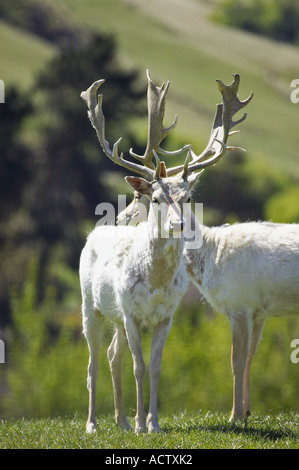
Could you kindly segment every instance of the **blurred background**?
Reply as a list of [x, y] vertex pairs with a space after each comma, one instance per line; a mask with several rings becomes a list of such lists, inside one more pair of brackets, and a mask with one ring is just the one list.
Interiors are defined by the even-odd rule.
[[[88, 349], [81, 331], [80, 294], [78, 274], [79, 256], [87, 235], [96, 224], [95, 208], [101, 201], [117, 203], [117, 195], [127, 193], [123, 172], [104, 156], [88, 119], [85, 104], [78, 95], [96, 80], [105, 77], [103, 106], [109, 143], [123, 136], [121, 151], [133, 147], [138, 154], [145, 147], [147, 134], [146, 68], [157, 85], [170, 80], [164, 125], [170, 125], [176, 112], [179, 117], [178, 127], [163, 145], [170, 150], [191, 142], [197, 154], [207, 145], [216, 104], [221, 101], [215, 79], [231, 84], [233, 72], [241, 75], [240, 99], [244, 99], [254, 90], [254, 98], [248, 107], [248, 118], [229, 143], [248, 149], [246, 153], [230, 152], [216, 167], [205, 170], [193, 199], [204, 204], [204, 223], [208, 225], [263, 219], [290, 223], [299, 222], [299, 105], [291, 101], [292, 81], [299, 78], [299, 6], [297, 0], [213, 0], [0, 0], [0, 78], [5, 83], [5, 103], [0, 103], [0, 337], [5, 345], [5, 363], [0, 365], [0, 417], [7, 418], [86, 414], [88, 403], [86, 384]], [[229, 413], [232, 401], [232, 376], [230, 366], [230, 329], [228, 319], [213, 312], [194, 288], [190, 288], [174, 317], [174, 323], [164, 350], [159, 395], [160, 414], [180, 411], [216, 410]], [[260, 347], [253, 362], [251, 383], [253, 412], [299, 411], [299, 365], [291, 362], [291, 341], [299, 336], [299, 321], [293, 318], [268, 320]], [[106, 351], [112, 336], [112, 326], [107, 324], [101, 356], [97, 401], [99, 414], [113, 413], [112, 387]], [[130, 417], [135, 413], [135, 390], [130, 353], [125, 356], [123, 376], [126, 405]], [[146, 364], [150, 354], [150, 332], [144, 331], [144, 343]], [[148, 403], [148, 384], [146, 380], [145, 394]]]

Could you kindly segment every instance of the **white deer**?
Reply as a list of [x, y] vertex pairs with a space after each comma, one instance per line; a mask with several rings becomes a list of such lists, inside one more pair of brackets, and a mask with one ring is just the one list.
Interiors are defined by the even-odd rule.
[[[215, 227], [211, 228], [204, 226], [194, 218], [194, 222], [201, 233], [203, 242], [199, 249], [190, 248], [190, 243], [186, 240], [184, 250], [184, 258], [190, 280], [195, 284], [203, 296], [216, 311], [225, 313], [230, 319], [232, 338], [232, 352], [231, 357], [234, 382], [233, 389], [233, 405], [230, 420], [249, 417], [251, 410], [249, 387], [250, 369], [253, 357], [262, 336], [265, 320], [270, 317], [291, 314], [299, 314], [299, 224], [278, 224], [266, 222], [237, 223], [230, 226]], [[202, 168], [200, 161], [213, 152], [212, 144], [216, 133], [224, 143], [230, 130], [236, 123], [230, 122], [231, 113], [226, 111], [233, 108], [234, 112], [249, 102], [252, 95], [242, 104], [232, 96], [237, 93], [240, 78], [236, 75], [233, 83], [222, 92], [224, 101], [222, 115], [216, 116], [209, 145], [200, 157], [196, 157], [193, 153], [194, 164], [189, 164], [188, 173]], [[118, 216], [120, 223], [125, 217], [127, 222], [134, 223], [136, 214], [145, 214], [140, 209], [141, 203], [147, 207], [147, 201], [135, 194], [134, 199], [125, 211]], [[171, 174], [173, 169], [165, 173]]]
[[[160, 143], [175, 125], [176, 120], [170, 128], [166, 129], [162, 126], [166, 94], [169, 85], [157, 88], [148, 75], [148, 106], [149, 122], [148, 143], [144, 156], [129, 153], [143, 164], [128, 161], [118, 153], [119, 140], [111, 150], [104, 133], [104, 116], [102, 110], [102, 94], [97, 98], [97, 90], [104, 80], [97, 81], [81, 95], [88, 105], [88, 114], [105, 154], [114, 162], [144, 177], [125, 177], [130, 186], [148, 199], [149, 203], [148, 219], [137, 226], [99, 226], [89, 235], [80, 260], [80, 278], [82, 298], [83, 331], [88, 343], [90, 355], [88, 369], [89, 413], [86, 428], [89, 433], [96, 431], [95, 395], [98, 370], [98, 359], [103, 317], [115, 323], [115, 333], [108, 350], [108, 356], [112, 377], [114, 396], [116, 423], [126, 429], [131, 427], [126, 415], [121, 384], [121, 371], [123, 356], [128, 343], [132, 355], [137, 396], [137, 408], [135, 422], [135, 433], [144, 432], [148, 426], [149, 432], [159, 431], [157, 407], [157, 395], [162, 353], [166, 339], [171, 327], [173, 314], [188, 286], [188, 277], [182, 256], [183, 248], [183, 232], [184, 220], [182, 214], [183, 204], [189, 201], [191, 189], [196, 182], [200, 173], [188, 174], [189, 152], [184, 164], [176, 172], [175, 176], [162, 178], [165, 167], [161, 163], [155, 151], [161, 152]], [[150, 396], [149, 411], [146, 419], [143, 401], [143, 382], [145, 367], [142, 352], [140, 328], [144, 326], [153, 327], [151, 355], [149, 367], [150, 383]], [[162, 217], [158, 217], [157, 205], [162, 211]], [[191, 210], [187, 203], [187, 214], [191, 215]], [[176, 154], [189, 146], [185, 146], [182, 150], [171, 153]], [[152, 164], [155, 156], [156, 167]], [[222, 150], [225, 144], [219, 144]]]

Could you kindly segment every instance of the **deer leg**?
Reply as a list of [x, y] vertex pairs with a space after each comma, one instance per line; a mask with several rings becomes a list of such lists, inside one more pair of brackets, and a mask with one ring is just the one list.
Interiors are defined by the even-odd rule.
[[230, 421], [243, 418], [243, 381], [245, 366], [249, 348], [251, 333], [251, 327], [248, 316], [245, 314], [239, 313], [230, 317], [232, 337], [232, 348], [231, 359], [233, 375], [233, 406], [231, 414]]
[[123, 356], [126, 349], [128, 345], [126, 336], [122, 326], [118, 325], [116, 327], [116, 331], [107, 352], [112, 378], [114, 396], [115, 414], [115, 418], [117, 425], [127, 430], [132, 428], [127, 418], [124, 403], [122, 389], [121, 372], [122, 368]]
[[158, 419], [157, 401], [158, 395], [158, 384], [160, 376], [161, 370], [161, 362], [164, 345], [170, 330], [172, 323], [172, 318], [167, 318], [156, 326], [153, 331], [151, 350], [151, 355], [149, 368], [150, 384], [150, 402], [148, 415], [147, 420], [148, 432], [159, 432], [160, 430]]
[[247, 358], [246, 363], [243, 380], [243, 397], [244, 417], [250, 416], [251, 412], [250, 394], [249, 389], [250, 369], [253, 357], [256, 351], [262, 336], [263, 331], [265, 323], [265, 320], [256, 320], [253, 325], [251, 343], [249, 352]]
[[102, 335], [102, 320], [97, 315], [94, 310], [86, 314], [86, 310], [83, 305], [82, 312], [83, 310], [83, 331], [87, 341], [90, 355], [89, 360], [88, 368], [87, 387], [89, 391], [89, 408], [88, 419], [86, 425], [86, 433], [92, 433], [96, 432], [96, 412], [95, 408], [96, 390], [96, 383], [98, 375], [99, 366], [98, 359], [100, 346]]
[[143, 382], [145, 371], [145, 364], [143, 359], [141, 339], [140, 330], [138, 322], [129, 316], [125, 318], [125, 323], [126, 333], [133, 360], [134, 377], [136, 382], [137, 408], [135, 420], [135, 430], [136, 434], [146, 431], [146, 418], [144, 410], [143, 393]]

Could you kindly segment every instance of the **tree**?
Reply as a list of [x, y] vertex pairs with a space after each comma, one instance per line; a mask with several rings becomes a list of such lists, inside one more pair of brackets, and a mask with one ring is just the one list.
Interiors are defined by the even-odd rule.
[[10, 279], [19, 279], [18, 274], [18, 267], [14, 267], [13, 262], [16, 256], [17, 249], [22, 239], [22, 235], [25, 225], [30, 226], [27, 224], [26, 213], [22, 208], [24, 192], [27, 185], [30, 184], [32, 175], [30, 164], [30, 149], [23, 141], [21, 135], [22, 124], [32, 111], [32, 105], [30, 99], [17, 89], [7, 88], [6, 92], [5, 103], [0, 105], [0, 221], [0, 302], [1, 320], [5, 321], [7, 317]]
[[[113, 198], [101, 178], [104, 171], [114, 171], [113, 164], [102, 152], [94, 131], [87, 117], [86, 105], [80, 98], [80, 92], [90, 86], [92, 82], [100, 78], [107, 78], [110, 84], [105, 91], [105, 110], [108, 126], [108, 133], [113, 141], [121, 135], [126, 136], [127, 120], [130, 116], [145, 112], [145, 107], [140, 108], [139, 100], [146, 90], [138, 91], [136, 72], [121, 71], [116, 61], [116, 47], [112, 36], [90, 35], [89, 42], [74, 49], [64, 49], [53, 59], [39, 75], [27, 101], [22, 95], [8, 97], [2, 112], [11, 113], [3, 129], [3, 160], [6, 164], [5, 183], [5, 196], [2, 200], [2, 210], [7, 216], [6, 225], [2, 231], [1, 247], [6, 253], [2, 273], [6, 280], [2, 285], [5, 289], [0, 296], [7, 306], [9, 295], [9, 285], [22, 282], [26, 265], [31, 257], [37, 257], [40, 261], [39, 292], [41, 297], [45, 286], [51, 277], [58, 290], [58, 296], [66, 291], [64, 281], [57, 278], [54, 263], [74, 269], [78, 268], [79, 258], [86, 234], [86, 220], [90, 221], [90, 229], [95, 223], [95, 208], [100, 201], [112, 202]], [[15, 152], [18, 145], [18, 128], [29, 119], [35, 127], [34, 134], [37, 138], [30, 149]], [[11, 207], [15, 210], [15, 215], [7, 210]], [[18, 214], [19, 223], [12, 224]], [[11, 271], [8, 280], [6, 271]], [[8, 265], [13, 261], [13, 267]]]
[[1, 0], [0, 9], [0, 17], [3, 22], [3, 20], [44, 39], [52, 43], [59, 48], [68, 48], [75, 47], [86, 42], [89, 36], [87, 31], [77, 26], [70, 20], [69, 15], [61, 6], [54, 5], [50, 0]]
[[[138, 101], [142, 94], [136, 90], [137, 73], [121, 71], [115, 60], [116, 48], [112, 38], [97, 35], [92, 38], [88, 45], [81, 48], [62, 51], [59, 56], [52, 60], [38, 78], [36, 85], [38, 91], [43, 93], [42, 105], [36, 113], [48, 113], [49, 117], [40, 130], [42, 138], [39, 152], [36, 156], [36, 179], [28, 194], [32, 214], [39, 222], [40, 235], [50, 243], [63, 239], [69, 245], [73, 242], [82, 244], [82, 234], [80, 234], [80, 226], [83, 220], [92, 218], [97, 204], [101, 201], [111, 202], [111, 197], [100, 176], [105, 171], [113, 170], [113, 165], [102, 152], [94, 131], [87, 117], [86, 105], [79, 97], [81, 91], [89, 87], [94, 80], [105, 77], [109, 80], [109, 86], [105, 91], [105, 103], [108, 126], [108, 132], [121, 126], [121, 132], [126, 134], [126, 119], [140, 112]], [[73, 266], [78, 265], [78, 246], [69, 259]]]
[[222, 0], [217, 4], [217, 8], [213, 15], [213, 19], [222, 23], [240, 28], [278, 40], [298, 44], [299, 40], [299, 5], [297, 0]]

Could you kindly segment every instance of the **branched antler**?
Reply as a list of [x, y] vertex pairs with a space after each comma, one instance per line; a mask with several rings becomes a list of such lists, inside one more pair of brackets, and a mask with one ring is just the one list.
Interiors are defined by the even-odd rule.
[[[140, 161], [143, 165], [129, 161], [124, 158], [123, 153], [119, 155], [118, 148], [122, 138], [121, 138], [114, 144], [112, 150], [105, 136], [105, 118], [102, 109], [102, 102], [103, 96], [98, 94], [98, 88], [106, 81], [102, 79], [95, 82], [85, 91], [81, 92], [81, 98], [86, 101], [88, 108], [88, 115], [91, 122], [96, 131], [98, 139], [105, 154], [115, 163], [143, 176], [149, 180], [158, 179], [166, 175], [164, 163], [162, 167], [157, 152], [169, 155], [175, 155], [180, 153], [191, 146], [186, 144], [183, 148], [173, 152], [168, 152], [159, 148], [162, 141], [176, 125], [177, 121], [177, 115], [172, 125], [168, 128], [163, 128], [163, 122], [165, 107], [165, 99], [169, 85], [168, 81], [165, 87], [164, 83], [159, 89], [151, 79], [147, 70], [148, 86], [148, 140], [145, 152], [143, 156], [137, 155], [130, 149], [131, 156]], [[153, 159], [156, 161], [154, 166]]]
[[173, 123], [169, 128], [164, 128], [163, 123], [166, 95], [170, 84], [169, 80], [165, 86], [164, 82], [160, 88], [156, 86], [150, 77], [149, 70], [147, 70], [148, 88], [147, 96], [148, 106], [148, 137], [146, 149], [143, 156], [134, 153], [132, 149], [130, 149], [130, 153], [134, 158], [143, 162], [145, 166], [152, 167], [153, 151], [167, 155], [176, 155], [181, 153], [186, 149], [190, 147], [190, 145], [186, 145], [181, 149], [174, 151], [166, 151], [160, 148], [160, 144], [169, 133], [176, 127], [178, 120], [178, 116], [176, 115]]
[[[144, 155], [139, 155], [130, 150], [130, 155], [143, 164], [136, 163], [125, 159], [122, 152], [119, 156], [118, 148], [122, 138], [115, 143], [112, 149], [105, 137], [105, 119], [102, 109], [102, 95], [98, 95], [98, 90], [105, 80], [99, 80], [93, 83], [89, 89], [81, 93], [81, 97], [86, 101], [88, 108], [88, 115], [92, 124], [96, 131], [100, 143], [105, 153], [113, 162], [150, 180], [158, 179], [167, 176], [171, 176], [182, 172], [184, 180], [191, 173], [213, 165], [222, 158], [227, 150], [244, 150], [237, 147], [227, 147], [226, 143], [229, 136], [235, 133], [232, 129], [246, 119], [247, 112], [237, 121], [233, 120], [234, 115], [251, 101], [253, 93], [245, 100], [241, 101], [238, 97], [238, 91], [241, 77], [235, 73], [233, 82], [229, 85], [225, 85], [221, 80], [216, 80], [222, 97], [222, 103], [217, 105], [213, 124], [208, 144], [204, 151], [198, 156], [190, 149], [191, 145], [186, 145], [177, 151], [169, 152], [161, 149], [160, 145], [163, 140], [177, 124], [177, 115], [170, 127], [164, 128], [163, 124], [166, 96], [169, 86], [169, 82], [158, 88], [151, 79], [147, 69], [148, 87], [147, 99], [148, 103], [148, 137], [146, 149]], [[184, 164], [166, 170], [164, 162], [160, 162], [157, 152], [169, 155], [176, 155], [189, 148]]]
[[[250, 102], [253, 96], [253, 93], [244, 101], [239, 100], [238, 95], [238, 90], [240, 82], [240, 77], [238, 74], [234, 74], [234, 80], [230, 85], [226, 85], [220, 80], [216, 80], [222, 96], [222, 104], [217, 105], [213, 124], [208, 144], [204, 151], [198, 156], [191, 150], [190, 151], [192, 158], [188, 167], [188, 173], [194, 172], [207, 167], [213, 165], [224, 156], [226, 150], [245, 150], [237, 147], [227, 147], [226, 144], [228, 137], [238, 131], [230, 132], [235, 126], [241, 123], [246, 119], [247, 113], [245, 113], [238, 121], [233, 121], [233, 116]], [[181, 171], [187, 172], [183, 165], [167, 169], [167, 176], [171, 176]]]
[[95, 82], [85, 91], [80, 94], [81, 98], [86, 101], [88, 108], [88, 115], [91, 122], [96, 131], [97, 136], [100, 143], [105, 154], [115, 163], [141, 175], [148, 179], [153, 179], [155, 172], [151, 169], [129, 161], [124, 159], [123, 154], [119, 155], [118, 148], [122, 138], [121, 138], [113, 145], [113, 149], [111, 150], [108, 142], [105, 137], [105, 118], [102, 109], [102, 103], [103, 95], [97, 96], [98, 88], [106, 81], [103, 79]]

